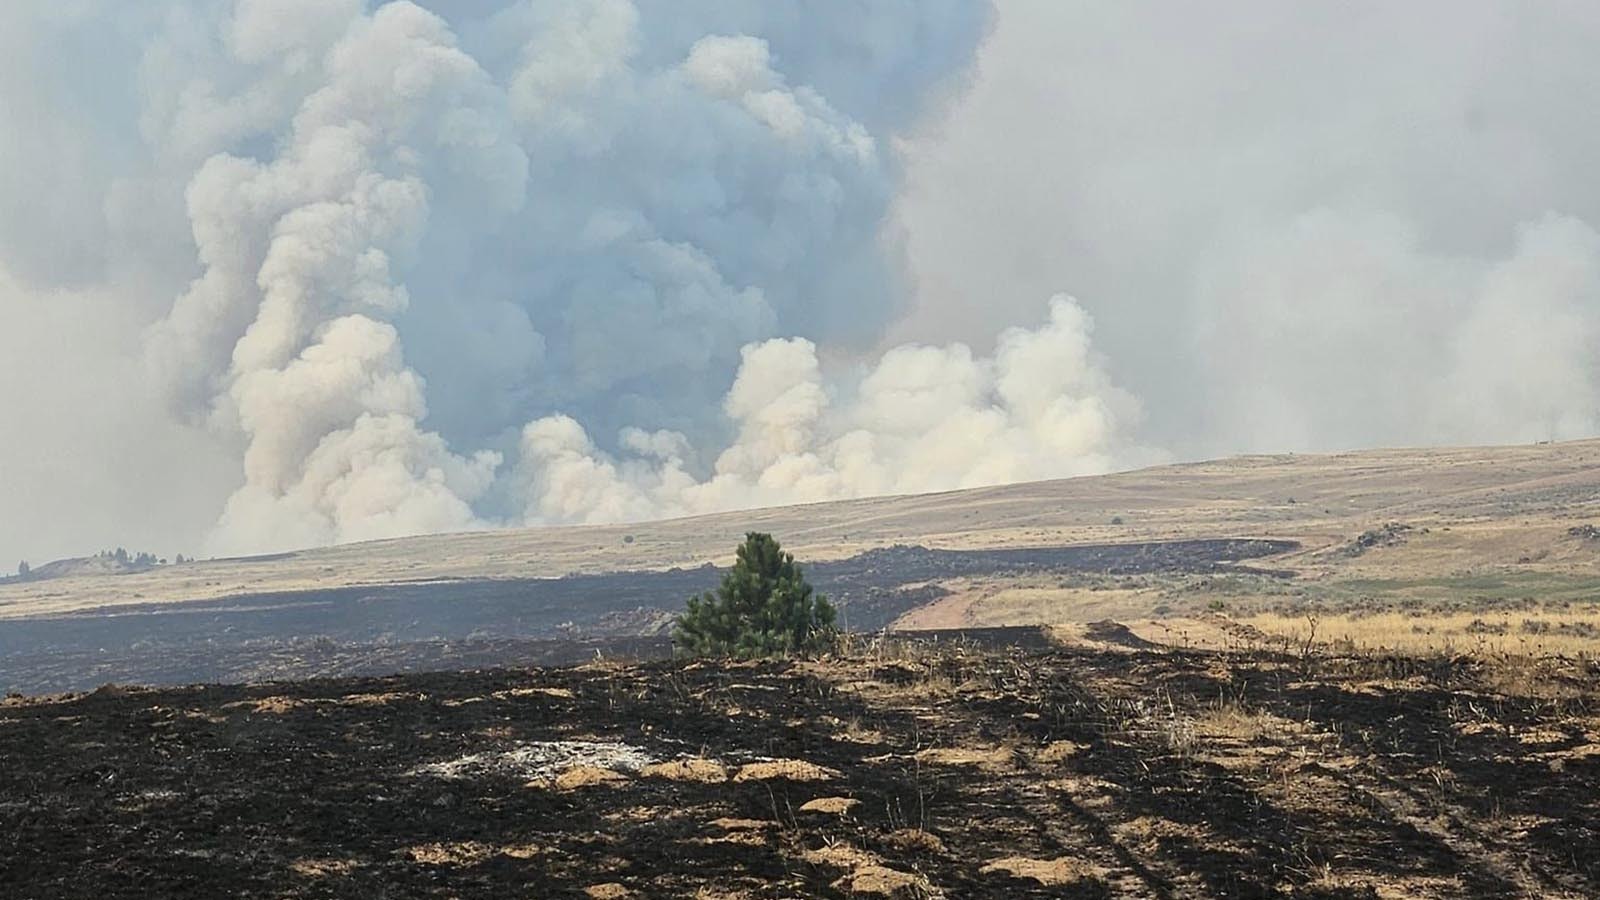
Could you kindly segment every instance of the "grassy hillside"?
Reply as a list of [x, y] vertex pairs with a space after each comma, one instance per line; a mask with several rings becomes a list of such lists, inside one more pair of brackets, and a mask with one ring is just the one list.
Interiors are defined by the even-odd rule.
[[[662, 569], [725, 561], [745, 530], [772, 531], [804, 559], [838, 559], [868, 548], [903, 543], [955, 549], [1228, 536], [1292, 538], [1305, 546], [1274, 564], [1293, 570], [1310, 584], [1339, 578], [1412, 582], [1502, 570], [1583, 579], [1600, 576], [1600, 541], [1571, 536], [1568, 531], [1600, 517], [1600, 440], [1512, 447], [1365, 451], [1330, 455], [1254, 456], [1092, 477], [913, 496], [834, 502], [629, 525], [522, 529], [415, 537], [247, 559], [206, 561], [117, 576], [83, 576], [0, 586], [0, 617], [43, 615], [117, 605], [340, 587], [460, 579], [554, 577], [575, 573]], [[1361, 534], [1398, 522], [1406, 528], [1363, 548]]]

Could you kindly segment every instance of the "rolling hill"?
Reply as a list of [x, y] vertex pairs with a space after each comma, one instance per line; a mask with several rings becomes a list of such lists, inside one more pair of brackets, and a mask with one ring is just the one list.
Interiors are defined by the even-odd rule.
[[[0, 685], [78, 685], [89, 679], [153, 677], [131, 662], [201, 648], [212, 657], [307, 639], [365, 646], [507, 638], [545, 640], [659, 635], [687, 595], [712, 585], [744, 531], [775, 533], [843, 603], [854, 627], [944, 628], [1086, 624], [1106, 618], [1171, 631], [1173, 618], [1185, 618], [1185, 641], [1226, 638], [1197, 621], [1223, 609], [1253, 625], [1276, 626], [1306, 614], [1473, 614], [1459, 626], [1479, 628], [1478, 612], [1518, 610], [1556, 618], [1534, 624], [1546, 642], [1587, 634], [1593, 599], [1600, 598], [1600, 489], [1600, 440], [1512, 447], [1377, 450], [1325, 455], [1248, 456], [1090, 477], [923, 495], [861, 499], [624, 525], [534, 528], [423, 536], [250, 558], [201, 561], [125, 574], [86, 574], [0, 585]], [[273, 666], [222, 671], [196, 664], [159, 678], [274, 676]], [[60, 677], [23, 682], [46, 658]]]
[[[1278, 562], [1306, 575], [1438, 572], [1507, 564], [1595, 573], [1600, 555], [1561, 540], [1568, 529], [1600, 517], [1600, 439], [1533, 446], [1362, 451], [1329, 455], [1250, 456], [1098, 476], [922, 495], [851, 500], [625, 525], [531, 528], [414, 537], [250, 558], [203, 561], [116, 576], [86, 575], [0, 586], [0, 617], [30, 616], [157, 601], [200, 600], [244, 594], [457, 579], [533, 578], [691, 567], [725, 561], [746, 530], [774, 532], [802, 560], [841, 559], [871, 548], [906, 543], [951, 550], [1232, 536], [1293, 538], [1305, 549]], [[1334, 551], [1392, 520], [1435, 530], [1407, 541], [1404, 554], [1342, 555]]]

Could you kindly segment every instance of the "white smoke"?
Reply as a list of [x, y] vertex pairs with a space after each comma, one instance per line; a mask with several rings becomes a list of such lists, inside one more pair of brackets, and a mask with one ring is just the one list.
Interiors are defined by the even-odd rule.
[[403, 361], [398, 330], [389, 324], [411, 301], [394, 265], [412, 256], [430, 214], [425, 165], [468, 172], [491, 216], [521, 207], [528, 159], [514, 140], [503, 94], [473, 59], [461, 51], [443, 20], [409, 3], [389, 3], [368, 16], [346, 3], [344, 32], [323, 50], [330, 30], [319, 13], [302, 17], [315, 28], [287, 32], [256, 2], [239, 5], [229, 33], [233, 51], [243, 64], [286, 53], [324, 69], [318, 83], [293, 112], [285, 145], [270, 163], [219, 153], [207, 159], [188, 187], [189, 214], [204, 271], [152, 333], [150, 359], [178, 403], [204, 395], [213, 419], [237, 427], [246, 439], [243, 486], [230, 498], [211, 546], [226, 553], [472, 527], [477, 522], [470, 506], [487, 488], [500, 458], [489, 451], [463, 460], [418, 424], [427, 413], [422, 379]]
[[683, 434], [624, 429], [619, 457], [599, 450], [579, 423], [567, 416], [545, 417], [523, 430], [519, 480], [528, 522], [603, 522], [850, 497], [941, 490], [1104, 471], [1143, 452], [1127, 444], [1127, 435], [1139, 416], [1137, 401], [1114, 386], [1090, 346], [1090, 321], [1078, 303], [1061, 296], [1051, 302], [1049, 321], [1036, 330], [1010, 329], [1001, 336], [993, 358], [976, 358], [966, 345], [898, 347], [889, 351], [864, 375], [844, 402], [835, 399], [843, 388], [825, 379], [813, 343], [799, 339], [775, 339], [745, 347], [739, 372], [722, 405], [738, 431], [733, 443], [721, 451], [708, 478], [698, 480], [689, 472], [690, 442]]
[[948, 115], [902, 144], [911, 162], [898, 208], [918, 289], [918, 308], [895, 328], [898, 340], [980, 339], [1028, 313], [1029, 298], [1062, 285], [1094, 303], [1097, 343], [1147, 410], [1142, 438], [1188, 459], [1237, 453], [1580, 438], [1600, 432], [1600, 290], [1593, 237], [1600, 224], [1600, 183], [1590, 176], [1600, 140], [1588, 97], [1570, 87], [1595, 80], [1600, 7], [1574, 3], [1515, 9], [1487, 2], [1360, 2], [1312, 9], [1262, 0], [1237, 0], [1228, 16], [1204, 7], [1007, 0], [977, 63], [979, 79]]
[[[871, 346], [899, 300], [892, 249], [879, 240], [897, 172], [870, 124], [895, 121], [964, 63], [987, 18], [978, 0], [863, 10], [864, 20], [917, 26], [913, 40], [897, 29], [845, 29], [758, 4], [661, 11], [618, 0], [509, 3], [489, 17], [450, 21], [411, 2], [284, 5], [242, 0], [224, 14], [180, 4], [146, 42], [139, 66], [147, 97], [138, 122], [152, 160], [125, 188], [153, 196], [181, 181], [199, 272], [145, 337], [146, 370], [176, 412], [240, 448], [243, 481], [226, 501], [207, 550], [232, 553], [518, 522], [615, 519], [853, 493], [899, 483], [882, 472], [783, 473], [809, 452], [823, 470], [843, 459], [813, 413], [793, 407], [795, 393], [821, 394], [812, 339], [855, 352]], [[801, 47], [793, 72], [839, 74], [840, 62], [816, 44], [879, 42], [853, 62], [885, 80], [883, 98], [847, 90], [853, 116], [783, 69], [767, 29], [785, 46]], [[724, 428], [710, 401], [739, 367], [726, 408], [739, 434], [707, 473], [703, 467]], [[771, 369], [781, 345], [812, 360], [810, 373]], [[598, 448], [569, 412], [618, 439]], [[534, 504], [523, 494], [536, 483], [570, 487]], [[768, 397], [759, 382], [797, 378], [802, 382]], [[871, 437], [860, 422], [840, 448]], [[961, 471], [944, 482], [990, 476]]]
[[167, 552], [236, 552], [499, 524], [600, 521], [1095, 472], [1171, 455], [1582, 436], [1600, 429], [1600, 193], [1589, 173], [1600, 139], [1579, 85], [1593, 79], [1600, 16], [1568, 5], [1508, 16], [1488, 4], [1359, 4], [1332, 14], [1249, 0], [1250, 13], [1018, 0], [983, 0], [853, 0], [823, 14], [801, 0], [393, 0], [193, 0], [117, 3], [0, 3], [0, 350], [0, 541], [31, 557], [159, 539]]
[[1447, 375], [1432, 424], [1436, 433], [1459, 438], [1532, 441], [1600, 434], [1600, 312], [1600, 233], [1584, 222], [1570, 217], [1553, 216], [1519, 227], [1514, 254], [1482, 271], [1470, 311], [1450, 333]]
[[1503, 257], [1482, 258], [1427, 249], [1415, 227], [1394, 214], [1319, 209], [1301, 215], [1269, 235], [1253, 232], [1232, 249], [1215, 253], [1198, 279], [1194, 346], [1209, 350], [1200, 356], [1201, 379], [1218, 400], [1209, 408], [1217, 430], [1277, 447], [1336, 446], [1364, 433], [1371, 440], [1459, 443], [1582, 437], [1600, 432], [1600, 237], [1589, 225], [1569, 217], [1551, 216], [1520, 226]]

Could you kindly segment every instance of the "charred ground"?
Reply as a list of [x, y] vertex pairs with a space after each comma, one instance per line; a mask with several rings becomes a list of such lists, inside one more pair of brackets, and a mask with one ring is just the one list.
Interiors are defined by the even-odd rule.
[[1090, 648], [1033, 650], [905, 643], [863, 647], [850, 657], [817, 662], [608, 664], [221, 687], [119, 689], [0, 705], [0, 879], [11, 896], [507, 897], [660, 896], [745, 897], [841, 896], [1324, 897], [1596, 896], [1600, 876], [1600, 716], [1593, 664], [1549, 660], [1515, 664], [1465, 659]]
[[[616, 650], [627, 655], [659, 655], [667, 645], [638, 639], [663, 636], [688, 597], [714, 587], [725, 570], [708, 565], [696, 568], [529, 579], [464, 579], [252, 594], [207, 601], [172, 600], [71, 613], [0, 619], [0, 691], [40, 692], [88, 689], [107, 682], [156, 684], [277, 679], [366, 672], [392, 672], [538, 662], [569, 663]], [[866, 631], [881, 629], [903, 613], [942, 596], [941, 579], [1020, 574], [1254, 573], [1277, 578], [1284, 574], [1252, 568], [1244, 562], [1297, 549], [1293, 541], [1231, 538], [982, 550], [945, 550], [903, 545], [870, 550], [845, 559], [806, 564], [807, 577], [840, 607], [845, 626]]]

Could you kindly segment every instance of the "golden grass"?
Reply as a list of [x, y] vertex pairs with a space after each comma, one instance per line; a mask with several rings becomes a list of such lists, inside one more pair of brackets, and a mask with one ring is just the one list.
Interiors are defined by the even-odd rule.
[[1588, 607], [1582, 609], [1447, 613], [1421, 612], [1348, 613], [1322, 616], [1315, 619], [1272, 613], [1239, 617], [1240, 622], [1286, 640], [1292, 646], [1304, 646], [1309, 638], [1315, 645], [1422, 654], [1469, 654], [1539, 656], [1600, 656], [1600, 610]]
[[1041, 583], [1060, 579], [1025, 576], [1008, 578], [964, 579], [944, 585], [953, 594], [903, 616], [892, 626], [899, 629], [986, 627], [1092, 621], [1140, 615], [1152, 605], [1153, 591], [1135, 589], [1045, 586]]
[[[773, 532], [802, 560], [844, 558], [868, 548], [906, 542], [941, 548], [989, 548], [1247, 535], [1298, 538], [1306, 549], [1274, 563], [1310, 574], [1342, 568], [1375, 578], [1394, 571], [1435, 574], [1490, 561], [1600, 571], [1600, 550], [1564, 539], [1566, 528], [1600, 516], [1600, 439], [1535, 446], [1382, 450], [1330, 455], [1253, 456], [1090, 477], [913, 496], [873, 498], [729, 513], [643, 524], [524, 529], [415, 537], [319, 549], [278, 556], [165, 566], [146, 573], [0, 585], [0, 618], [43, 615], [129, 604], [433, 580], [544, 577], [725, 562], [747, 529]], [[1335, 552], [1354, 536], [1389, 520], [1417, 525], [1406, 546], [1381, 548], [1352, 559]]]
[[800, 812], [812, 812], [829, 815], [845, 815], [861, 803], [858, 799], [843, 797], [820, 797], [806, 802], [799, 807]]
[[1066, 857], [1051, 859], [1035, 859], [1017, 856], [995, 859], [980, 868], [980, 873], [1003, 872], [1015, 878], [1035, 881], [1044, 886], [1059, 886], [1073, 883], [1086, 879], [1098, 879], [1098, 870], [1080, 861]]
[[836, 779], [840, 776], [839, 772], [803, 760], [787, 759], [779, 759], [747, 764], [739, 768], [731, 780], [736, 783], [755, 781], [785, 780], [796, 782], [825, 781]]
[[728, 777], [726, 768], [716, 761], [700, 758], [687, 758], [647, 765], [640, 770], [640, 776], [648, 778], [657, 778], [674, 781], [710, 784], [725, 782]]
[[1271, 714], [1250, 710], [1235, 704], [1228, 704], [1215, 707], [1195, 717], [1193, 726], [1197, 736], [1203, 739], [1214, 739], [1221, 738], [1248, 742], [1260, 740], [1282, 732], [1289, 723]]

